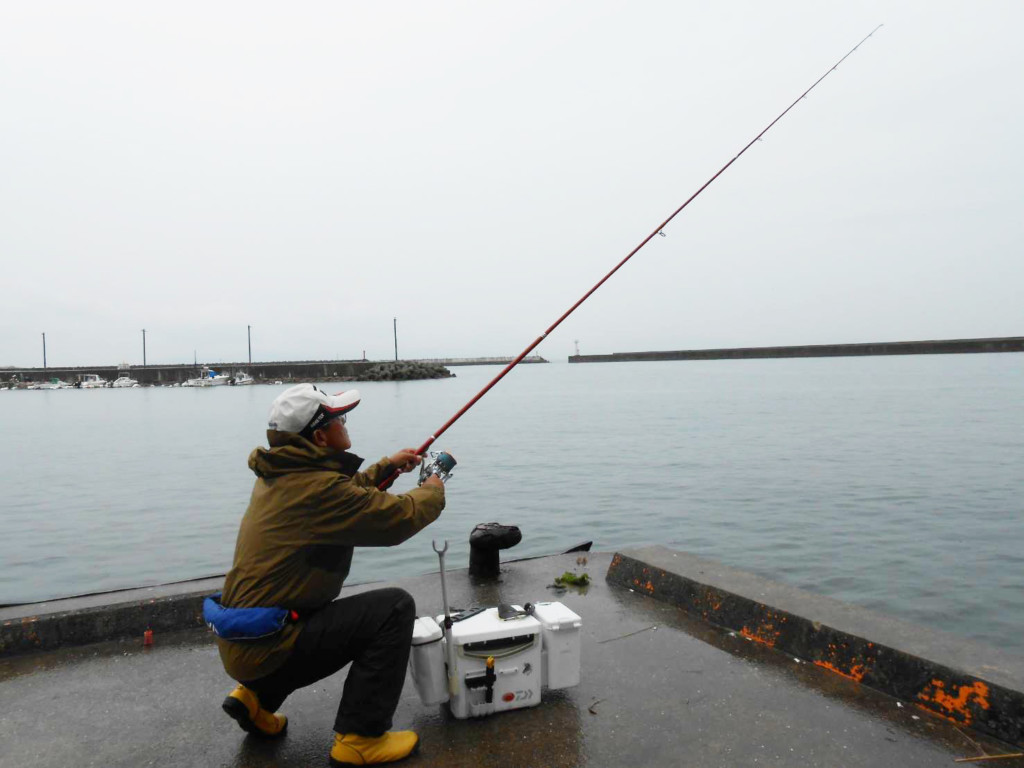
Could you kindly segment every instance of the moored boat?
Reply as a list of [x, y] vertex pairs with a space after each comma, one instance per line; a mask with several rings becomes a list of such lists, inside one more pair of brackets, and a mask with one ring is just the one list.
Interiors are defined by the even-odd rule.
[[45, 382], [40, 382], [34, 385], [30, 385], [28, 388], [32, 389], [47, 390], [64, 389], [71, 388], [73, 386], [57, 378], [53, 378]]
[[182, 386], [195, 387], [206, 387], [228, 385], [231, 381], [232, 377], [225, 374], [220, 374], [209, 368], [203, 367], [201, 376], [196, 378], [189, 379], [182, 383]]
[[105, 388], [111, 385], [110, 383], [96, 374], [80, 374], [78, 382], [76, 386], [79, 388]]

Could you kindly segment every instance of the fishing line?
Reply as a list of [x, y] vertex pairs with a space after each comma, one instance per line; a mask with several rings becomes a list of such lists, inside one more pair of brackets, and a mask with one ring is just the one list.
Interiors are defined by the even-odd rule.
[[[423, 455], [431, 445], [494, 386], [515, 367], [573, 312], [651, 240], [656, 235], [665, 236], [663, 230], [667, 225], [779, 121], [877, 31], [884, 25], [880, 24], [833, 65], [733, 157], [648, 235], [613, 268], [566, 311], [456, 413], [427, 439], [416, 451], [417, 455]], [[397, 470], [377, 486], [382, 490], [390, 485], [400, 474]]]

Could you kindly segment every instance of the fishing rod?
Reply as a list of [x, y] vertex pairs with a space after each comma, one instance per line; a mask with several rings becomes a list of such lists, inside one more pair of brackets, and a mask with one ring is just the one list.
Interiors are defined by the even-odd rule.
[[[833, 65], [720, 169], [712, 176], [681, 205], [649, 234], [612, 269], [592, 287], [458, 411], [426, 440], [415, 452], [421, 457], [432, 444], [531, 352], [572, 313], [654, 237], [660, 234], [664, 236], [663, 229], [681, 212], [792, 109], [865, 42], [884, 25], [880, 24]], [[440, 453], [434, 461], [445, 474], [449, 474], [456, 463], [449, 454]], [[397, 469], [377, 487], [382, 490], [388, 487], [400, 473]]]

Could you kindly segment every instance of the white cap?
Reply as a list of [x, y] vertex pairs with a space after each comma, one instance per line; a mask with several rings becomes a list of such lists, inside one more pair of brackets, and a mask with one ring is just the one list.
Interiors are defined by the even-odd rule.
[[310, 434], [334, 418], [354, 409], [360, 403], [360, 393], [356, 390], [343, 391], [334, 395], [328, 395], [313, 385], [306, 383], [289, 388], [275, 399], [271, 408], [268, 427], [272, 430]]

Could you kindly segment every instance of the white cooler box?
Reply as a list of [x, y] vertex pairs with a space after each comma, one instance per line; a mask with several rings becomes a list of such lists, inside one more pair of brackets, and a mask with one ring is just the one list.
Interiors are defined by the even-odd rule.
[[[455, 718], [477, 717], [497, 712], [539, 705], [542, 681], [541, 623], [529, 615], [507, 620], [498, 619], [498, 608], [489, 608], [481, 613], [453, 624], [451, 634], [454, 651], [455, 678], [449, 705]], [[494, 657], [493, 675], [488, 676], [487, 657]]]
[[[418, 618], [415, 622], [410, 662], [413, 679], [423, 704], [432, 705], [447, 701], [453, 715], [461, 719], [540, 704], [542, 686], [554, 689], [578, 685], [580, 676], [580, 636], [581, 618], [560, 602], [537, 603], [533, 616], [525, 615], [505, 620], [498, 619], [498, 608], [491, 608], [452, 625], [452, 644], [454, 652], [454, 672], [450, 687], [446, 675], [447, 650], [441, 627], [444, 618]], [[494, 658], [493, 669], [489, 672], [487, 662], [488, 657]]]
[[576, 686], [580, 680], [580, 630], [582, 623], [582, 618], [560, 602], [545, 602], [534, 604], [534, 615], [542, 624], [542, 664], [543, 684], [550, 689], [558, 689]]

